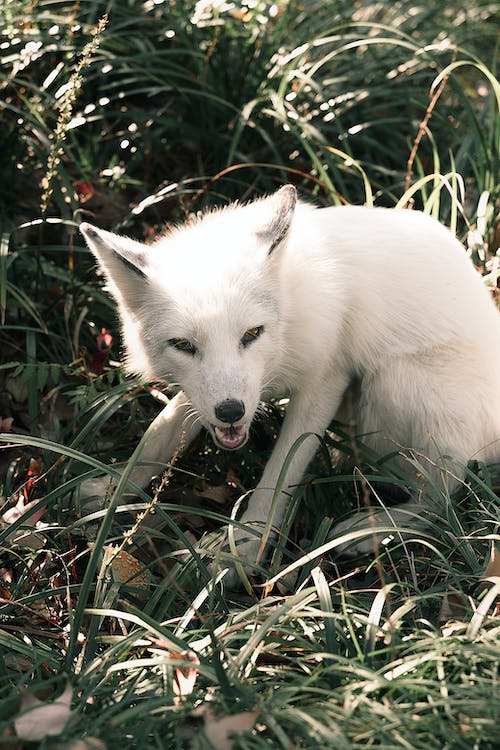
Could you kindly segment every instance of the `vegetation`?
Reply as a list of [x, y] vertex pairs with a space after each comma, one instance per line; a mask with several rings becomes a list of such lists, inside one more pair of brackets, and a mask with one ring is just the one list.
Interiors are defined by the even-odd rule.
[[463, 488], [445, 501], [446, 513], [428, 536], [379, 548], [373, 560], [341, 561], [327, 535], [334, 521], [357, 503], [403, 485], [388, 461], [355, 448], [359, 461], [353, 476], [339, 475], [332, 466], [332, 449], [352, 451], [351, 442], [329, 434], [305, 484], [293, 500], [264, 585], [236, 596], [208, 569], [235, 500], [254, 485], [278, 429], [282, 404], [268, 405], [268, 418], [256, 423], [251, 445], [236, 456], [222, 454], [202, 436], [151, 489], [126, 506], [121, 490], [97, 506], [80, 502], [77, 489], [84, 478], [130, 455], [165, 395], [155, 388], [124, 377], [118, 364], [120, 347], [115, 313], [77, 230], [82, 219], [147, 240], [166, 222], [180, 221], [208, 205], [255, 196], [288, 181], [317, 203], [369, 203], [415, 207], [434, 214], [460, 236], [494, 295], [498, 273], [498, 160], [500, 87], [495, 77], [498, 29], [493, 1], [277, 0], [193, 1], [167, 0], [4, 0], [0, 8], [0, 347], [1, 505], [0, 549], [0, 745], [7, 748], [336, 748], [365, 747], [488, 750], [500, 743], [498, 616], [500, 569], [494, 550], [499, 518], [494, 467], [469, 466]]

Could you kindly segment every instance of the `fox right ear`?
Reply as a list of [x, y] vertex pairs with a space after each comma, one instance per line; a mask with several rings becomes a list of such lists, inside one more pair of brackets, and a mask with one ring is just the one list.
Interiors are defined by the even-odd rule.
[[144, 287], [147, 282], [147, 258], [146, 247], [138, 242], [95, 227], [85, 222], [80, 225], [80, 229], [90, 249], [97, 259], [108, 280], [111, 292], [119, 302], [133, 310], [144, 298]]
[[272, 220], [264, 230], [259, 233], [260, 237], [268, 246], [268, 254], [271, 255], [284, 241], [287, 237], [293, 217], [297, 201], [297, 191], [293, 185], [288, 184], [284, 186], [267, 199], [273, 210]]

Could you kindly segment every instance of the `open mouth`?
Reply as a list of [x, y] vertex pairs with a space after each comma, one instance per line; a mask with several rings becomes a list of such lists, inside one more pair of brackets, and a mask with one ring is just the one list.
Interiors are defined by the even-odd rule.
[[232, 425], [228, 427], [222, 427], [214, 425], [213, 427], [216, 441], [221, 447], [227, 450], [235, 450], [242, 446], [246, 442], [247, 436], [246, 425]]

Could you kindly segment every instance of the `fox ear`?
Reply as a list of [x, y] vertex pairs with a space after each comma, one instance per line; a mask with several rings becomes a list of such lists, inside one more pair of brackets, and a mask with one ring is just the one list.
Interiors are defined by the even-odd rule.
[[146, 271], [147, 267], [147, 258], [146, 247], [138, 242], [95, 227], [85, 222], [80, 225], [80, 229], [90, 249], [97, 259], [109, 282], [111, 292], [119, 302], [132, 309], [144, 299], [144, 288], [148, 278]]
[[288, 234], [293, 216], [297, 200], [297, 193], [295, 187], [289, 184], [284, 186], [271, 196], [269, 201], [275, 211], [271, 221], [267, 227], [259, 232], [259, 238], [268, 245], [268, 254], [271, 255], [275, 249], [279, 247], [286, 238]]

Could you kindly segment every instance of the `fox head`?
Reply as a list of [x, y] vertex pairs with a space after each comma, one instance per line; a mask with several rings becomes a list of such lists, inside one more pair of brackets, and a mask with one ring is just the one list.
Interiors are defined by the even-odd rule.
[[282, 327], [286, 312], [280, 289], [279, 265], [287, 242], [296, 204], [296, 189], [288, 184], [271, 196], [244, 206], [236, 204], [209, 213], [196, 222], [171, 230], [150, 246], [82, 223], [80, 228], [107, 279], [109, 290], [116, 300], [121, 319], [127, 369], [149, 380], [159, 380], [182, 388], [202, 422], [220, 446], [231, 451], [240, 447], [247, 441], [249, 427], [262, 397], [272, 391], [279, 368], [279, 354], [284, 345]]

